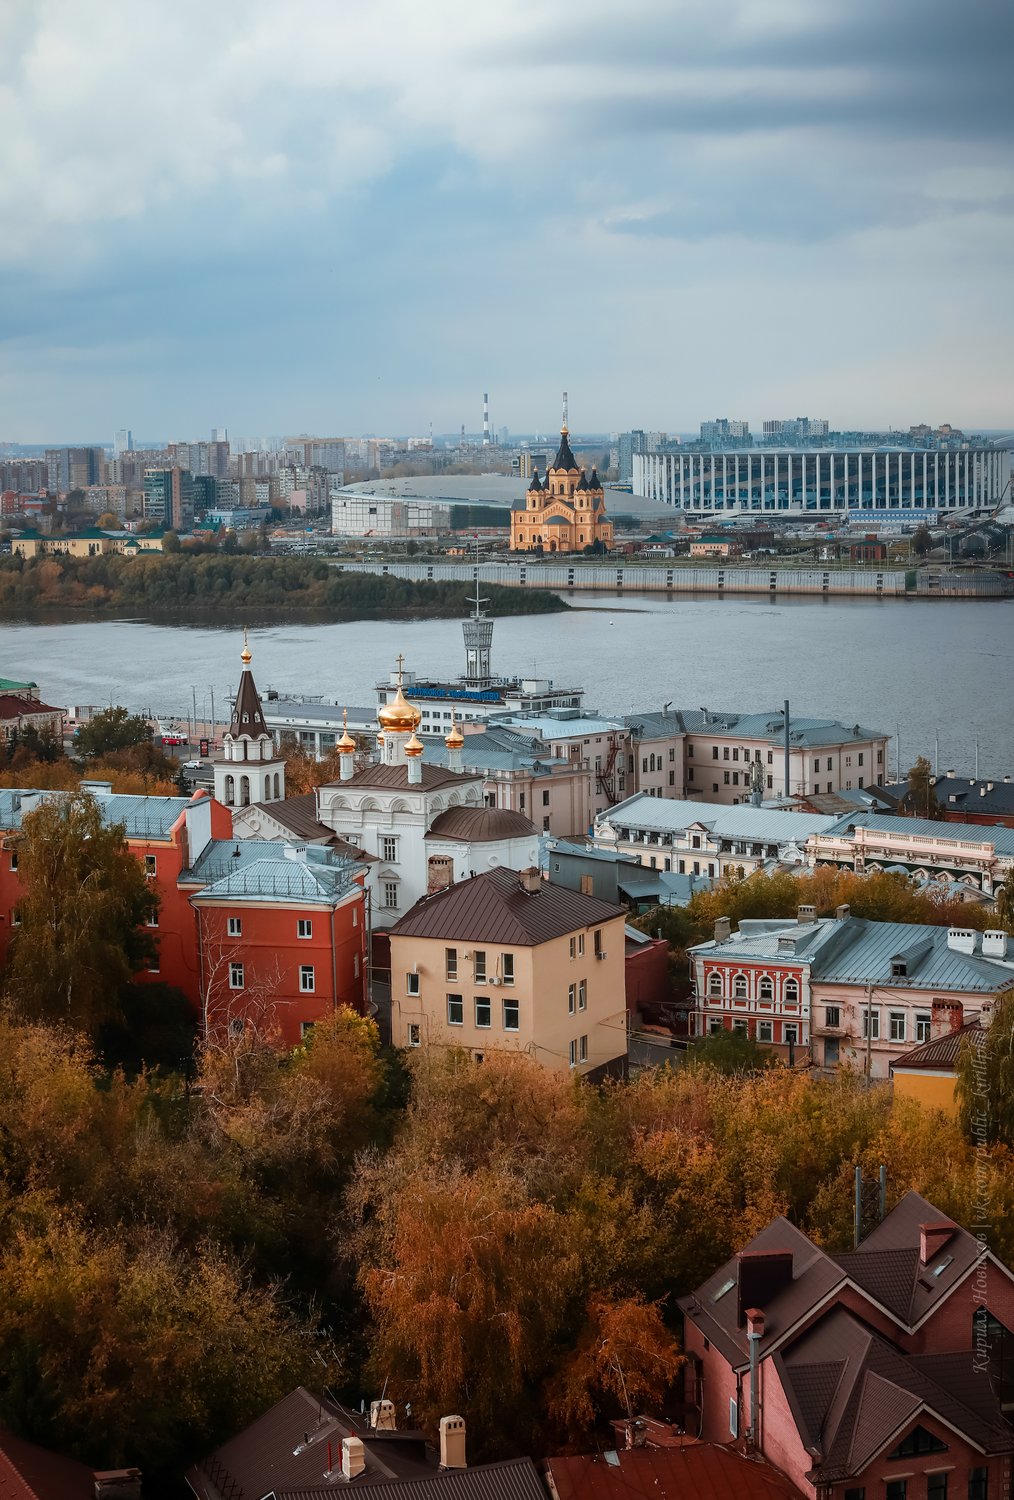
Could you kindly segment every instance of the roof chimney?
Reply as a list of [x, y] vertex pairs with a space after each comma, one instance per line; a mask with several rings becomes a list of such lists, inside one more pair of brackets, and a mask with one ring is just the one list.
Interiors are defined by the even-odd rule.
[[975, 948], [976, 931], [972, 929], [949, 928], [947, 934], [947, 945], [949, 949], [973, 955]]
[[931, 1263], [955, 1233], [955, 1225], [948, 1221], [939, 1221], [934, 1223], [925, 1223], [920, 1225], [920, 1264], [926, 1266]]
[[720, 943], [728, 940], [731, 936], [731, 919], [727, 917], [723, 917], [715, 919], [714, 930], [714, 942]]
[[519, 872], [519, 883], [522, 891], [533, 895], [539, 893], [542, 885], [541, 873], [537, 867], [533, 866]]
[[747, 1336], [757, 1338], [763, 1338], [765, 1327], [765, 1317], [763, 1311], [757, 1308], [750, 1308], [745, 1311]]
[[627, 1418], [623, 1424], [625, 1446], [626, 1450], [645, 1448], [647, 1440], [647, 1424], [642, 1418]]
[[371, 1401], [370, 1416], [370, 1426], [376, 1431], [396, 1431], [396, 1417], [394, 1404], [389, 1400], [383, 1399]]
[[356, 1436], [350, 1436], [342, 1439], [341, 1448], [341, 1470], [343, 1477], [347, 1480], [352, 1480], [365, 1470], [365, 1449], [362, 1440]]
[[797, 913], [797, 923], [800, 925], [807, 925], [816, 922], [817, 910], [815, 905], [799, 905]]
[[738, 1322], [741, 1327], [746, 1321], [747, 1309], [762, 1310], [783, 1288], [791, 1283], [793, 1276], [793, 1256], [790, 1250], [778, 1251], [742, 1251], [738, 1257]]
[[961, 1029], [964, 1019], [963, 1006], [961, 1001], [956, 1000], [934, 999], [931, 1005], [931, 1039], [936, 1039]]
[[463, 1469], [467, 1467], [466, 1456], [466, 1425], [464, 1419], [458, 1414], [441, 1417], [439, 1425], [440, 1451], [440, 1469]]
[[983, 932], [981, 950], [984, 956], [1004, 959], [1007, 955], [1008, 941], [1008, 935], [1004, 930], [992, 929]]
[[93, 1472], [94, 1492], [96, 1500], [140, 1500], [142, 1489], [142, 1479], [141, 1470], [135, 1467]]
[[849, 904], [840, 904], [836, 909], [836, 921], [844, 921], [848, 919], [850, 915], [850, 908]]

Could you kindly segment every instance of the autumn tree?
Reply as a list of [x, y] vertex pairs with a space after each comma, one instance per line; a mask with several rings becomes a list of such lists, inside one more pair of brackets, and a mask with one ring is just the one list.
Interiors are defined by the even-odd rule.
[[19, 872], [23, 890], [5, 978], [5, 994], [19, 1016], [61, 1023], [93, 1033], [101, 1023], [121, 1018], [123, 996], [133, 977], [157, 951], [144, 924], [158, 912], [158, 894], [125, 842], [123, 825], [106, 825], [94, 798], [81, 793], [50, 799], [24, 817], [18, 848]]
[[640, 1294], [615, 1299], [596, 1293], [588, 1301], [584, 1326], [576, 1346], [548, 1382], [546, 1400], [548, 1416], [571, 1444], [585, 1443], [598, 1420], [658, 1410], [682, 1363], [676, 1340], [664, 1324], [660, 1303], [647, 1302]]
[[907, 775], [908, 788], [902, 800], [902, 808], [908, 816], [930, 819], [942, 818], [943, 813], [936, 796], [934, 785], [935, 780], [930, 762], [925, 756], [919, 756]]
[[151, 741], [154, 735], [151, 727], [143, 717], [131, 714], [123, 706], [115, 706], [98, 712], [79, 730], [76, 741], [76, 749], [84, 757], [94, 759], [116, 751], [120, 751]]
[[966, 1036], [958, 1056], [956, 1086], [961, 1124], [967, 1135], [978, 1143], [999, 1143], [1014, 1148], [1014, 994], [1007, 993], [997, 1002], [990, 1023]]

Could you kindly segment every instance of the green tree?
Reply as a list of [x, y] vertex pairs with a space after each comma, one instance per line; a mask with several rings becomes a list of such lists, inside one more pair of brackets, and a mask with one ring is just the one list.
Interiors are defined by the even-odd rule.
[[912, 551], [919, 556], [924, 556], [933, 547], [933, 540], [930, 530], [925, 524], [921, 524], [913, 533], [911, 539]]
[[1002, 883], [996, 890], [995, 899], [996, 916], [1001, 926], [1009, 932], [1014, 932], [1014, 868], [1007, 875]]
[[938, 803], [934, 787], [934, 779], [931, 764], [926, 757], [920, 755], [907, 774], [908, 789], [902, 800], [903, 811], [910, 816], [929, 819], [936, 819], [943, 816], [943, 811]]
[[6, 993], [16, 1012], [24, 1017], [62, 1023], [93, 1033], [101, 1023], [122, 1019], [124, 997], [133, 977], [157, 950], [143, 925], [158, 911], [158, 894], [125, 842], [123, 825], [105, 825], [95, 799], [81, 793], [48, 801], [25, 817], [19, 847], [19, 870], [24, 892], [18, 903], [19, 925], [13, 935], [5, 982]]
[[736, 1074], [753, 1073], [770, 1066], [774, 1060], [772, 1054], [747, 1035], [723, 1029], [694, 1043], [688, 1055], [688, 1062], [699, 1065], [706, 1065], [724, 1074]]
[[1007, 994], [997, 1002], [989, 1027], [967, 1034], [959, 1053], [956, 1087], [961, 1125], [975, 1143], [1000, 1144], [1014, 1148], [1014, 995]]
[[132, 715], [123, 706], [113, 706], [96, 714], [80, 729], [76, 743], [79, 754], [90, 759], [97, 758], [113, 752], [130, 748], [153, 740], [153, 730], [142, 716]]
[[172, 554], [176, 554], [181, 552], [181, 543], [178, 534], [173, 530], [167, 530], [162, 538], [163, 553], [167, 555]]

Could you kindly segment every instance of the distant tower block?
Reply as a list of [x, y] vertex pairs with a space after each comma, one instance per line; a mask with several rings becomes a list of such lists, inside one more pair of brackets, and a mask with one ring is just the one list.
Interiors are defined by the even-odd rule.
[[473, 603], [473, 614], [462, 624], [466, 655], [466, 682], [469, 687], [475, 689], [487, 689], [491, 683], [491, 649], [494, 621], [484, 614], [482, 607], [487, 601], [479, 596], [478, 564], [476, 570], [476, 591]]
[[483, 446], [490, 446], [489, 400], [488, 392], [483, 394]]

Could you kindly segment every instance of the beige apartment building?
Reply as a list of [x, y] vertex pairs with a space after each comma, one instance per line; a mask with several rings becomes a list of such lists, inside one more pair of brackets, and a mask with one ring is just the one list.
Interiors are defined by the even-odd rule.
[[464, 1048], [479, 1062], [491, 1051], [525, 1052], [551, 1071], [590, 1074], [623, 1069], [627, 1053], [623, 908], [544, 881], [536, 869], [519, 872], [504, 868], [461, 881], [418, 902], [391, 930], [392, 1040], [397, 1047], [448, 1046]]

